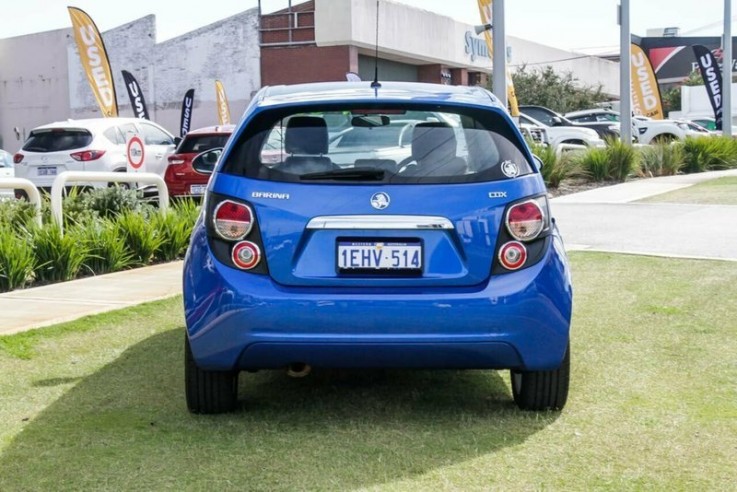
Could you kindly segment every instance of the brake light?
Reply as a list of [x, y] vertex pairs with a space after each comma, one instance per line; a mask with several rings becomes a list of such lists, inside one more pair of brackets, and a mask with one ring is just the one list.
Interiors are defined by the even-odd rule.
[[96, 160], [100, 158], [104, 155], [106, 151], [102, 150], [88, 150], [86, 151], [82, 151], [69, 154], [74, 160], [84, 162]]
[[514, 205], [508, 210], [506, 220], [506, 227], [512, 237], [519, 241], [530, 241], [536, 239], [545, 228], [545, 214], [542, 208], [536, 200], [530, 200]]
[[168, 157], [168, 161], [169, 163], [170, 164], [178, 165], [186, 163], [184, 162], [186, 161], [177, 155], [172, 155]]
[[259, 262], [261, 258], [261, 253], [259, 248], [255, 243], [248, 241], [241, 241], [234, 246], [231, 255], [233, 263], [239, 268], [245, 270], [249, 270], [255, 267]]
[[223, 239], [227, 241], [237, 241], [242, 239], [250, 232], [253, 222], [253, 214], [250, 208], [246, 205], [234, 202], [230, 200], [225, 200], [217, 205], [214, 211], [213, 218], [214, 228], [217, 234]]
[[16, 153], [13, 158], [13, 160], [15, 164], [19, 164], [24, 159], [24, 155], [20, 153]]
[[500, 248], [499, 257], [500, 262], [507, 270], [517, 270], [523, 266], [527, 258], [527, 251], [525, 247], [522, 243], [516, 241], [512, 241], [505, 244]]

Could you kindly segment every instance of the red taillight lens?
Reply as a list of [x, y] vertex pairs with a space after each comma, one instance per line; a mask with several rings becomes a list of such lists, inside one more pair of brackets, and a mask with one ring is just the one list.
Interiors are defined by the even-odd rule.
[[545, 224], [545, 213], [539, 204], [534, 199], [512, 206], [507, 213], [506, 226], [512, 237], [520, 241], [529, 241], [535, 239], [544, 230]]
[[69, 154], [74, 160], [83, 162], [96, 160], [100, 158], [105, 154], [105, 150], [89, 150], [85, 151], [82, 151]]
[[248, 270], [254, 268], [259, 262], [261, 258], [261, 253], [259, 248], [255, 243], [248, 241], [242, 241], [234, 245], [232, 252], [232, 261], [239, 269]]
[[20, 153], [16, 153], [13, 158], [13, 160], [15, 164], [18, 164], [23, 161], [24, 155]]
[[253, 222], [253, 214], [250, 208], [246, 205], [238, 203], [229, 200], [225, 200], [217, 205], [214, 211], [214, 216], [213, 220], [216, 233], [223, 239], [229, 241], [237, 241], [242, 239], [250, 232]]
[[517, 270], [523, 266], [527, 258], [527, 251], [524, 245], [519, 242], [513, 241], [504, 244], [501, 248], [499, 254], [499, 261], [507, 270]]

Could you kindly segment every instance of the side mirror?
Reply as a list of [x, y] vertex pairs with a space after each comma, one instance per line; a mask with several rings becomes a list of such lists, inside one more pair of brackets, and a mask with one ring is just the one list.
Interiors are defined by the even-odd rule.
[[178, 147], [181, 142], [182, 142], [182, 138], [180, 137], [174, 137], [174, 145]]
[[552, 121], [553, 125], [551, 126], [563, 126], [564, 124], [561, 118], [557, 116], [553, 116], [555, 117], [552, 117]]
[[534, 154], [531, 156], [533, 157], [533, 161], [538, 170], [539, 171], [543, 169], [544, 163], [541, 158]]
[[217, 163], [223, 151], [223, 148], [214, 148], [196, 156], [192, 162], [192, 166], [195, 171], [202, 174], [212, 174]]

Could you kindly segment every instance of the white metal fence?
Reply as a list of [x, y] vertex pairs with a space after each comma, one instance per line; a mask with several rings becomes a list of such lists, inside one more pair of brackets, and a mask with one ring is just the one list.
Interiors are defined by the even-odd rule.
[[83, 172], [65, 171], [58, 175], [55, 179], [52, 185], [51, 196], [51, 206], [52, 216], [63, 234], [63, 221], [62, 200], [63, 192], [67, 183], [87, 183], [94, 182], [117, 183], [133, 183], [152, 184], [156, 186], [158, 191], [159, 212], [164, 213], [168, 210], [169, 202], [169, 197], [168, 190], [164, 181], [158, 174], [150, 173], [95, 172]]

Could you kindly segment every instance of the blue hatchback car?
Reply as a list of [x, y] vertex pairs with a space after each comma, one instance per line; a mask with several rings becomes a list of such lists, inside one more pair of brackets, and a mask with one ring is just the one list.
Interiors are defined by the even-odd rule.
[[195, 159], [194, 168], [212, 174], [184, 265], [184, 303], [186, 320], [185, 361], [186, 400], [191, 412], [216, 413], [236, 409], [239, 371], [286, 368], [301, 376], [312, 367], [374, 368], [510, 369], [513, 400], [525, 410], [561, 409], [566, 403], [569, 384], [569, 333], [573, 297], [568, 262], [555, 222], [551, 219], [545, 186], [536, 161], [512, 120], [491, 93], [481, 88], [409, 83], [344, 83], [265, 87], [253, 99], [225, 148], [206, 152]]

